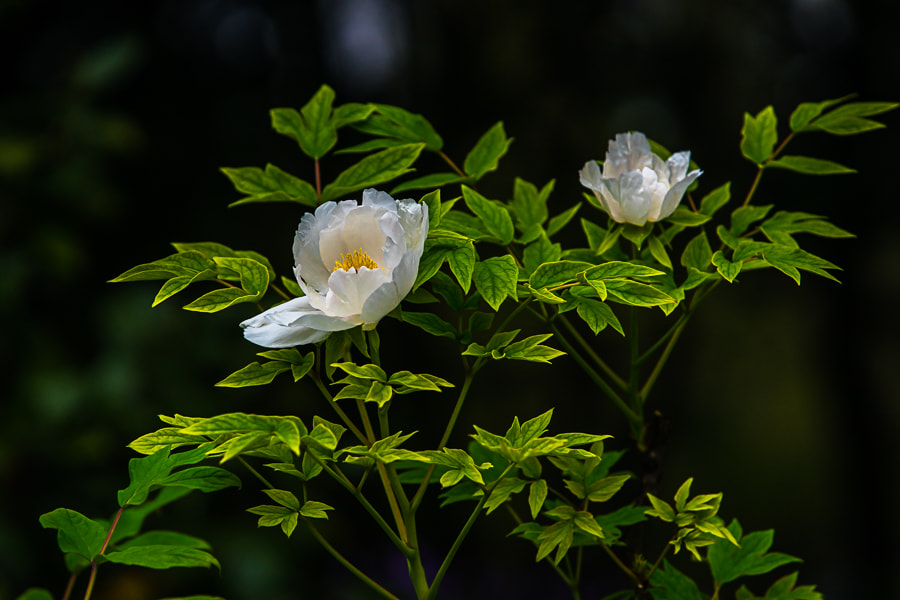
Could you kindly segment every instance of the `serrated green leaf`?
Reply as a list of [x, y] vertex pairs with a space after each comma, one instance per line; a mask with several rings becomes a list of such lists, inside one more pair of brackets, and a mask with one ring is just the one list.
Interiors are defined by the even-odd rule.
[[174, 567], [206, 567], [213, 566], [220, 567], [218, 560], [206, 551], [194, 548], [174, 545], [148, 545], [144, 546], [134, 546], [121, 551], [107, 552], [103, 557], [113, 563], [157, 569], [166, 569]]
[[577, 528], [599, 539], [605, 539], [605, 533], [602, 528], [597, 522], [592, 514], [586, 511], [579, 511], [575, 514], [574, 523]]
[[556, 234], [572, 220], [581, 208], [581, 204], [575, 204], [564, 212], [551, 217], [547, 225], [547, 235], [552, 236]]
[[495, 485], [487, 501], [485, 502], [486, 514], [490, 514], [509, 500], [512, 495], [521, 492], [529, 482], [513, 477], [507, 477]]
[[440, 337], [446, 337], [452, 339], [456, 339], [458, 335], [456, 328], [433, 313], [424, 313], [403, 311], [400, 316], [401, 320], [405, 322], [420, 328], [430, 334]]
[[651, 235], [648, 239], [648, 248], [651, 254], [656, 261], [667, 268], [672, 269], [672, 264], [670, 260], [663, 244], [657, 236]]
[[475, 146], [466, 157], [463, 168], [466, 173], [477, 180], [490, 171], [496, 170], [500, 158], [505, 155], [513, 138], [507, 138], [501, 121], [492, 126], [478, 141]]
[[611, 475], [595, 481], [589, 484], [586, 490], [588, 499], [592, 502], [605, 502], [612, 498], [631, 477], [627, 474]]
[[415, 189], [431, 189], [438, 188], [452, 184], [470, 182], [470, 178], [464, 177], [452, 172], [430, 174], [409, 180], [398, 185], [391, 190], [391, 195], [395, 195], [400, 192]]
[[324, 84], [299, 112], [289, 108], [275, 108], [270, 111], [272, 127], [278, 132], [291, 138], [298, 142], [303, 152], [312, 158], [317, 159], [323, 156], [333, 147], [337, 140], [336, 128], [331, 118], [333, 101], [335, 96], [334, 91]]
[[675, 225], [679, 225], [691, 227], [701, 225], [709, 221], [711, 216], [701, 212], [695, 212], [685, 206], [679, 206], [670, 216], [666, 218], [666, 221]]
[[518, 274], [518, 268], [513, 257], [509, 255], [494, 257], [476, 263], [472, 278], [478, 291], [483, 299], [496, 311], [507, 297], [516, 298], [516, 286]]
[[624, 279], [607, 279], [605, 282], [610, 300], [634, 306], [657, 306], [677, 303], [676, 299], [659, 288], [650, 285]]
[[793, 171], [805, 174], [820, 175], [839, 174], [856, 173], [856, 170], [831, 161], [803, 156], [787, 155], [783, 155], [767, 164], [768, 167], [774, 167]]
[[705, 270], [711, 262], [712, 256], [712, 250], [707, 237], [705, 231], [700, 231], [687, 245], [681, 257], [681, 264], [686, 267], [691, 267], [701, 271]]
[[771, 156], [777, 141], [777, 119], [773, 107], [769, 105], [754, 117], [745, 112], [742, 131], [741, 152], [748, 160], [760, 165]]
[[669, 504], [649, 493], [647, 495], [653, 508], [644, 512], [648, 516], [655, 516], [667, 522], [671, 522], [675, 520], [676, 512]]
[[387, 149], [368, 156], [340, 173], [322, 192], [322, 202], [336, 200], [365, 188], [378, 186], [412, 171], [411, 166], [417, 159], [425, 147], [425, 144], [408, 144]]
[[766, 217], [773, 205], [756, 206], [754, 205], [747, 205], [736, 209], [732, 214], [730, 232], [731, 236], [739, 236], [745, 233], [751, 224]]
[[534, 518], [535, 520], [543, 507], [547, 494], [548, 487], [546, 481], [542, 479], [539, 479], [532, 482], [529, 487], [529, 496], [528, 500], [530, 512], [533, 520]]
[[[399, 107], [385, 104], [374, 104], [375, 108], [379, 114], [354, 126], [359, 130], [368, 133], [401, 139], [416, 143], [424, 143], [428, 151], [437, 152], [441, 150], [443, 143], [442, 139], [425, 117], [420, 114], [411, 113]], [[380, 116], [384, 119], [375, 118]]]
[[554, 558], [554, 563], [558, 564], [566, 554], [572, 543], [574, 535], [574, 523], [570, 520], [558, 522], [546, 528], [539, 534], [538, 539], [539, 545], [536, 560], [539, 561], [546, 557], [556, 548], [557, 552]]

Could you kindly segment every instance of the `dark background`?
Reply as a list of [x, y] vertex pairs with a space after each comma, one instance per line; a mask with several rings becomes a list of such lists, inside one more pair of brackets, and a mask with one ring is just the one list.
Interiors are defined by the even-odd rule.
[[[170, 241], [213, 241], [265, 253], [281, 273], [290, 272], [290, 241], [301, 212], [294, 206], [225, 207], [238, 197], [218, 167], [274, 164], [309, 180], [312, 168], [291, 141], [269, 130], [268, 108], [303, 105], [323, 82], [335, 88], [339, 101], [385, 101], [425, 115], [445, 138], [447, 153], [460, 161], [481, 133], [501, 118], [514, 142], [498, 173], [484, 178], [483, 193], [508, 198], [516, 174], [540, 185], [556, 177], [551, 215], [581, 198], [576, 172], [588, 158], [602, 158], [608, 137], [637, 128], [674, 150], [687, 149], [702, 167], [701, 194], [731, 179], [735, 196], [745, 195], [755, 171], [738, 153], [742, 115], [774, 104], [782, 133], [795, 105], [858, 92], [862, 100], [898, 100], [900, 54], [895, 3], [884, 1], [804, 0], [777, 1], [643, 0], [600, 2], [335, 0], [318, 2], [191, 0], [133, 3], [6, 0], [0, 4], [0, 314], [4, 326], [0, 346], [0, 600], [12, 599], [30, 585], [47, 586], [60, 598], [66, 577], [53, 532], [40, 528], [38, 515], [63, 505], [94, 517], [115, 512], [115, 491], [127, 485], [128, 441], [157, 427], [156, 414], [207, 415], [225, 411], [326, 413], [309, 389], [286, 382], [248, 391], [213, 389], [212, 384], [249, 361], [256, 348], [243, 341], [236, 326], [247, 310], [207, 316], [180, 311], [187, 295], [149, 311], [154, 284], [109, 285], [103, 282], [136, 264], [165, 256]], [[861, 174], [820, 179], [775, 171], [764, 178], [756, 202], [823, 214], [860, 237], [854, 240], [810, 240], [809, 249], [843, 266], [840, 285], [805, 274], [801, 288], [777, 273], [753, 272], [718, 290], [693, 321], [652, 400], [672, 423], [660, 490], [668, 497], [687, 476], [695, 476], [695, 493], [724, 491], [723, 517], [739, 516], [745, 531], [776, 528], [775, 550], [802, 556], [801, 583], [816, 583], [829, 599], [890, 597], [897, 586], [899, 361], [895, 307], [900, 299], [900, 242], [895, 221], [896, 115], [887, 114], [888, 129], [848, 139], [814, 135], [797, 140], [789, 152], [829, 158], [859, 169]], [[321, 554], [301, 528], [289, 542], [276, 530], [258, 531], [244, 508], [263, 501], [255, 495], [228, 491], [208, 497], [196, 493], [153, 524], [205, 537], [223, 563], [222, 573], [154, 572], [110, 566], [102, 568], [94, 598], [149, 598], [218, 592], [230, 598], [362, 598], [356, 582]], [[497, 365], [475, 390], [456, 431], [459, 446], [472, 423], [501, 432], [515, 413], [526, 419], [555, 405], [554, 428], [625, 434], [616, 415], [593, 401], [593, 392], [571, 367], [543, 371], [524, 365]], [[511, 525], [499, 512], [481, 522], [445, 584], [446, 597], [567, 598], [567, 593], [543, 564], [511, 575], [510, 564], [531, 566], [534, 551], [523, 541], [501, 539]], [[396, 370], [451, 357], [443, 343], [385, 322], [385, 346], [410, 336], [415, 352], [386, 351]], [[432, 433], [449, 411], [450, 395], [409, 406], [404, 429]], [[382, 546], [363, 547], [355, 559], [402, 582], [404, 568]], [[344, 550], [369, 536], [335, 514], [328, 529]], [[587, 575], [586, 598], [598, 597], [622, 579], [603, 570]], [[623, 348], [613, 332], [597, 337], [603, 350], [614, 354]], [[453, 538], [438, 529], [430, 553], [437, 559]], [[449, 523], [462, 523], [461, 506], [440, 514]]]

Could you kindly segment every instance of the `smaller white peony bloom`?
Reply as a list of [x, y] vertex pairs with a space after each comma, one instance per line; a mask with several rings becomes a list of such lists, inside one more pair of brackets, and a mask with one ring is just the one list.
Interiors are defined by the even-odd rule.
[[413, 287], [428, 230], [428, 206], [409, 199], [395, 200], [385, 192], [368, 189], [363, 192], [362, 205], [353, 200], [326, 202], [303, 216], [296, 232], [293, 247], [296, 279], [306, 295], [283, 303], [241, 323], [246, 339], [264, 347], [281, 348], [318, 342], [326, 338], [331, 332], [345, 330], [360, 325], [367, 329], [374, 328], [378, 321], [397, 306]]
[[610, 140], [602, 172], [596, 161], [589, 161], [579, 173], [581, 184], [592, 190], [605, 211], [617, 222], [643, 226], [647, 222], [659, 221], [671, 215], [679, 204], [686, 190], [703, 171], [697, 170], [686, 173], [690, 163], [690, 151], [674, 152], [666, 162], [651, 151], [650, 144], [642, 132], [617, 134], [615, 140]]

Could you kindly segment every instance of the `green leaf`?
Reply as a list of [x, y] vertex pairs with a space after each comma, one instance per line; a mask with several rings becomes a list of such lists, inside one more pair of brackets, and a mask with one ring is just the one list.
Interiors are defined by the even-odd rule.
[[474, 268], [473, 279], [477, 289], [482, 297], [496, 312], [506, 297], [516, 298], [516, 285], [518, 274], [518, 268], [513, 257], [509, 255], [494, 257], [476, 263]]
[[309, 183], [283, 171], [274, 165], [268, 163], [264, 170], [257, 167], [225, 168], [220, 169], [229, 179], [237, 191], [244, 193], [246, 197], [229, 204], [230, 207], [252, 203], [273, 202], [293, 202], [312, 207], [316, 207], [316, 195], [315, 188]]
[[703, 597], [694, 581], [679, 571], [666, 560], [661, 568], [653, 572], [650, 581], [652, 587], [650, 591], [654, 600], [703, 600]]
[[744, 576], [762, 574], [767, 573], [782, 565], [794, 562], [801, 562], [799, 558], [779, 553], [767, 553], [773, 542], [774, 530], [755, 532], [743, 536], [738, 520], [733, 520], [728, 528], [733, 537], [739, 541], [740, 547], [729, 543], [718, 543], [711, 546], [708, 552], [708, 559], [713, 577], [720, 584], [728, 583]]
[[156, 530], [141, 534], [117, 545], [117, 549], [123, 549], [134, 546], [157, 545], [174, 545], [208, 550], [210, 546], [206, 541], [180, 532], [160, 530]]
[[233, 272], [239, 277], [241, 288], [227, 288], [207, 293], [182, 308], [199, 312], [217, 312], [238, 303], [254, 302], [260, 299], [268, 288], [270, 274], [266, 265], [254, 259], [250, 258], [217, 257], [213, 260], [221, 268]]
[[541, 232], [535, 240], [526, 246], [523, 255], [523, 262], [526, 272], [533, 274], [542, 264], [559, 261], [561, 254], [561, 246], [557, 243], [551, 243], [548, 237], [545, 233]]
[[574, 523], [577, 528], [592, 536], [602, 540], [606, 538], [605, 533], [602, 528], [595, 519], [592, 514], [586, 511], [577, 511], [574, 518]]
[[769, 105], [754, 117], [745, 112], [742, 131], [741, 152], [748, 160], [760, 165], [771, 156], [777, 141], [777, 119], [773, 107]]
[[763, 252], [763, 259], [772, 266], [790, 276], [799, 286], [800, 280], [799, 268], [808, 271], [834, 281], [839, 281], [826, 270], [830, 269], [840, 269], [836, 265], [801, 249], [774, 245], [773, 249]]
[[457, 279], [464, 292], [468, 293], [477, 258], [477, 254], [471, 240], [462, 240], [447, 238], [428, 238], [425, 243], [425, 249], [421, 259], [417, 278], [414, 289], [431, 279], [439, 270], [444, 261], [449, 262], [451, 271]]
[[378, 381], [383, 383], [387, 381], [387, 376], [383, 369], [376, 364], [357, 365], [351, 362], [343, 362], [341, 363], [332, 363], [332, 366], [340, 369], [355, 378]]
[[39, 520], [43, 528], [58, 529], [57, 538], [58, 546], [63, 553], [75, 553], [90, 561], [98, 555], [104, 543], [107, 533], [107, 528], [95, 521], [73, 510], [63, 508], [59, 508], [42, 515]]
[[624, 279], [609, 279], [605, 281], [610, 299], [633, 306], [658, 306], [677, 302], [673, 297], [654, 286]]
[[375, 104], [374, 107], [379, 114], [373, 115], [365, 121], [353, 126], [360, 131], [371, 134], [395, 138], [414, 143], [424, 143], [428, 150], [434, 152], [440, 151], [444, 142], [426, 118], [419, 114], [411, 113], [399, 107], [383, 104]]
[[215, 386], [236, 388], [260, 385], [265, 385], [271, 383], [278, 374], [291, 370], [291, 364], [280, 361], [270, 361], [265, 363], [254, 362], [229, 375], [224, 379], [216, 383]]
[[702, 225], [710, 220], [711, 216], [701, 212], [695, 212], [685, 206], [679, 206], [670, 216], [666, 218], [667, 222], [677, 225], [687, 226], [689, 227]]
[[48, 590], [41, 588], [30, 588], [16, 598], [16, 600], [54, 600], [52, 594]]
[[681, 264], [686, 267], [691, 267], [703, 271], [708, 267], [712, 259], [712, 251], [707, 237], [705, 231], [701, 231], [687, 245], [681, 257]]
[[207, 552], [199, 549], [186, 547], [178, 545], [146, 545], [130, 547], [121, 551], [108, 552], [103, 556], [108, 560], [114, 563], [158, 569], [166, 569], [174, 567], [206, 567], [213, 566], [220, 567], [218, 560]]
[[730, 232], [732, 236], [740, 236], [746, 232], [750, 224], [756, 221], [763, 219], [769, 212], [774, 205], [754, 206], [756, 205], [747, 205], [736, 209], [732, 214]]
[[582, 299], [578, 304], [576, 308], [577, 313], [585, 322], [596, 335], [608, 325], [612, 325], [615, 330], [624, 335], [623, 328], [610, 307], [602, 302], [589, 299]]
[[299, 514], [307, 518], [329, 519], [326, 511], [330, 510], [334, 510], [333, 507], [321, 502], [313, 501], [306, 501], [300, 509]]
[[701, 200], [700, 212], [711, 217], [730, 200], [730, 182], [726, 182], [725, 184], [713, 190]]
[[839, 174], [856, 173], [856, 170], [831, 161], [803, 156], [787, 155], [782, 156], [766, 164], [769, 167], [774, 167], [793, 171], [805, 174], [820, 175]]
[[507, 138], [501, 121], [497, 123], [486, 132], [478, 141], [475, 146], [466, 157], [463, 168], [466, 173], [477, 180], [490, 171], [496, 170], [500, 158], [505, 155], [513, 138]]
[[570, 547], [572, 543], [574, 535], [574, 525], [572, 520], [568, 520], [558, 522], [544, 529], [538, 537], [539, 545], [536, 560], [539, 561], [546, 557], [556, 548], [557, 552], [554, 558], [554, 563], [558, 564], [565, 555]]
[[509, 500], [512, 495], [521, 492], [529, 482], [513, 477], [506, 477], [496, 484], [484, 505], [487, 510], [485, 514], [490, 514]]
[[532, 519], [536, 519], [542, 508], [547, 495], [548, 486], [546, 481], [542, 479], [534, 480], [530, 485], [528, 502]]
[[142, 454], [149, 455], [154, 453], [164, 446], [171, 446], [172, 449], [185, 445], [194, 444], [199, 444], [207, 441], [206, 437], [194, 435], [184, 434], [181, 427], [167, 427], [144, 435], [131, 442], [128, 447]]
[[810, 129], [806, 127], [812, 120], [816, 118], [825, 110], [830, 107], [844, 102], [853, 96], [849, 95], [841, 98], [815, 103], [803, 103], [797, 106], [790, 118], [790, 126], [793, 132], [798, 132]]
[[432, 335], [440, 337], [447, 337], [455, 340], [458, 335], [456, 328], [433, 313], [424, 313], [404, 311], [400, 315], [401, 320], [422, 329]]
[[535, 289], [548, 288], [560, 285], [576, 280], [579, 274], [597, 268], [592, 264], [587, 262], [562, 260], [564, 261], [547, 262], [542, 264], [536, 269], [529, 279], [529, 285]]
[[688, 478], [677, 490], [674, 498], [676, 503], [676, 511], [680, 513], [685, 510], [685, 507], [690, 494], [690, 489], [694, 478]]
[[296, 110], [289, 108], [275, 108], [270, 111], [272, 126], [276, 131], [297, 141], [303, 152], [312, 158], [317, 159], [323, 156], [333, 147], [337, 140], [336, 128], [331, 118], [332, 106], [335, 95], [333, 90], [324, 84], [302, 109], [299, 114]]
[[524, 360], [534, 362], [548, 363], [554, 358], [564, 355], [566, 353], [539, 343], [551, 337], [551, 334], [543, 334], [528, 337], [523, 340], [510, 344], [504, 349], [503, 357], [509, 359]]
[[352, 193], [366, 188], [378, 186], [412, 171], [410, 167], [416, 160], [424, 148], [425, 144], [408, 144], [387, 149], [365, 157], [359, 162], [343, 171], [329, 184], [324, 189], [322, 193], [322, 201], [336, 200]]
[[675, 520], [676, 512], [669, 504], [649, 493], [647, 495], [653, 507], [653, 509], [648, 510], [644, 513], [648, 516], [655, 516], [667, 522], [671, 522]]
[[629, 277], [634, 278], [646, 278], [659, 276], [665, 274], [664, 272], [654, 268], [639, 264], [621, 261], [611, 261], [592, 267], [585, 273], [585, 277], [590, 280], [602, 279], [621, 278]]
[[162, 486], [181, 487], [204, 492], [212, 492], [231, 487], [241, 487], [241, 481], [236, 475], [222, 468], [210, 466], [200, 466], [179, 470], [159, 480], [158, 485]]
[[[509, 204], [515, 217], [517, 227], [523, 232], [541, 225], [548, 219], [547, 200], [547, 195], [540, 193], [535, 185], [517, 177], [514, 182], [513, 201]], [[553, 182], [549, 184], [551, 190]]]
[[721, 250], [715, 252], [712, 257], [711, 262], [716, 268], [719, 274], [731, 284], [741, 271], [743, 263], [741, 262], [731, 262], [726, 258]]
[[581, 204], [576, 204], [565, 211], [550, 218], [547, 227], [547, 235], [552, 236], [559, 232], [564, 226], [570, 222], [581, 208]]
[[278, 504], [294, 512], [300, 511], [300, 503], [296, 496], [292, 492], [276, 489], [263, 489], [262, 491], [274, 501]]
[[663, 244], [657, 236], [651, 235], [648, 239], [648, 249], [650, 250], [651, 254], [656, 261], [669, 269], [672, 269], [672, 264], [670, 260]]
[[899, 105], [895, 103], [875, 102], [856, 102], [843, 105], [816, 119], [807, 129], [817, 129], [838, 135], [850, 135], [882, 128], [885, 126], [874, 120], [863, 118], [880, 114], [894, 109]]
[[611, 475], [595, 481], [589, 484], [587, 488], [587, 498], [592, 502], [606, 502], [615, 495], [630, 478], [629, 474], [621, 474], [619, 475]]
[[423, 176], [406, 181], [398, 185], [391, 190], [391, 195], [395, 195], [400, 192], [415, 189], [433, 189], [456, 183], [461, 183], [471, 181], [466, 177], [462, 177], [455, 173], [451, 172], [436, 173]]
[[503, 244], [507, 244], [512, 241], [514, 234], [514, 228], [512, 220], [506, 208], [499, 203], [488, 199], [466, 186], [462, 186], [463, 195], [466, 205], [483, 223], [487, 230]]

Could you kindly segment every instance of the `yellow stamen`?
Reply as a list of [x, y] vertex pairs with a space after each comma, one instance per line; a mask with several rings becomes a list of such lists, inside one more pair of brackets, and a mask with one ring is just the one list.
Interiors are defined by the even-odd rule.
[[335, 262], [335, 266], [334, 271], [341, 269], [347, 271], [351, 269], [357, 270], [361, 267], [365, 267], [371, 269], [380, 269], [379, 265], [371, 258], [369, 254], [365, 252], [361, 249], [348, 254], [341, 253], [341, 260]]

